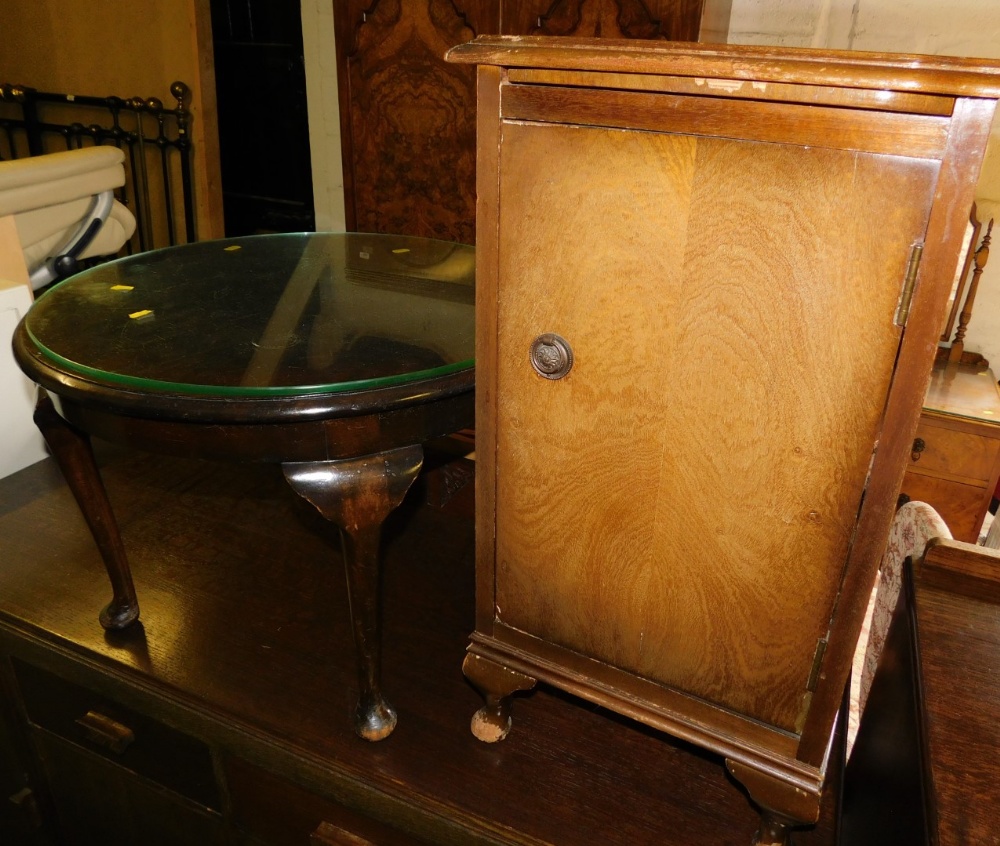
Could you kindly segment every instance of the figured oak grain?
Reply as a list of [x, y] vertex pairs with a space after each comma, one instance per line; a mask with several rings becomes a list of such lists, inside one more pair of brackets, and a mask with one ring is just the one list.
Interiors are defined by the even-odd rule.
[[[505, 624], [793, 732], [800, 715], [816, 642], [830, 619], [879, 428], [900, 333], [893, 320], [911, 244], [922, 236], [938, 166], [932, 161], [785, 145], [511, 122], [503, 124], [497, 374], [496, 615]], [[526, 360], [531, 340], [545, 331], [562, 334], [574, 349], [575, 366], [562, 381], [540, 380]]]

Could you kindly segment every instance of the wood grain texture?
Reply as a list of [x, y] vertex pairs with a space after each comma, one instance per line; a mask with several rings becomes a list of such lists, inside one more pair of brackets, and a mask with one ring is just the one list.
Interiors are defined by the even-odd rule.
[[938, 364], [933, 369], [925, 400], [925, 406], [929, 413], [970, 419], [1000, 425], [1000, 394], [994, 374], [990, 369], [977, 369], [955, 364]]
[[674, 41], [698, 41], [701, 35], [703, 17], [710, 19], [729, 11], [730, 3], [716, 0], [601, 0], [506, 0], [502, 5], [502, 32], [506, 34], [649, 39], [664, 39]]
[[982, 524], [982, 515], [987, 509], [992, 492], [980, 487], [928, 475], [919, 474], [908, 471], [904, 477], [901, 491], [909, 500], [931, 504], [940, 515], [954, 538], [971, 543], [977, 542]]
[[814, 104], [942, 116], [950, 115], [955, 102], [953, 98], [939, 96], [886, 91], [847, 90], [830, 86], [775, 83], [760, 84], [749, 81], [624, 73], [514, 68], [508, 71], [507, 78], [512, 83], [559, 85], [581, 85], [594, 88], [618, 89], [626, 91], [653, 91], [700, 96], [725, 94], [725, 96], [745, 99]]
[[954, 479], [963, 479], [968, 482], [980, 482], [985, 486], [993, 471], [1000, 449], [1000, 440], [981, 434], [968, 421], [964, 427], [962, 420], [931, 419], [922, 419], [917, 430], [917, 437], [924, 441], [924, 447], [911, 461], [907, 472], [921, 474], [935, 474]]
[[448, 61], [546, 69], [565, 69], [686, 76], [764, 82], [786, 82], [932, 94], [996, 98], [1000, 93], [1000, 63], [986, 60], [934, 56], [739, 45], [676, 44], [669, 53], [654, 42], [639, 43], [616, 39], [522, 37], [485, 35], [448, 51]]
[[925, 237], [925, 248], [893, 380], [893, 390], [887, 402], [879, 449], [872, 464], [871, 478], [858, 520], [858, 532], [845, 578], [824, 661], [822, 681], [813, 700], [799, 752], [801, 760], [822, 761], [827, 745], [828, 728], [837, 711], [867, 608], [869, 593], [885, 544], [927, 386], [945, 312], [950, 283], [962, 247], [968, 210], [971, 206], [997, 102], [985, 97], [957, 99]]
[[975, 373], [951, 366], [935, 366], [916, 436], [922, 449], [912, 452], [900, 493], [932, 505], [944, 519], [955, 539], [976, 544], [1000, 474], [1000, 402], [992, 370]]
[[953, 592], [970, 593], [974, 598], [987, 599], [1000, 605], [1000, 551], [989, 548], [941, 538], [930, 540], [921, 565], [920, 577], [923, 584], [933, 587], [941, 587]]
[[[477, 281], [476, 314], [476, 353], [477, 371], [475, 405], [476, 438], [484, 445], [483, 453], [477, 453], [476, 500], [480, 505], [476, 511], [477, 563], [477, 584], [493, 586], [495, 577], [496, 413], [497, 350], [496, 345], [499, 244], [499, 151], [501, 139], [500, 98], [501, 71], [497, 68], [483, 67], [478, 70], [478, 137], [481, 143], [477, 181], [476, 277]], [[494, 617], [494, 598], [490, 590], [481, 590], [477, 596], [476, 630], [489, 631]]]
[[342, 13], [337, 39], [346, 41], [340, 70], [345, 76], [341, 106], [344, 133], [351, 140], [345, 147], [345, 167], [350, 169], [349, 198], [353, 213], [348, 227], [361, 231], [410, 234], [468, 243], [474, 241], [475, 175], [475, 70], [446, 64], [441, 59], [449, 48], [477, 36], [474, 22], [479, 15], [488, 28], [490, 3], [453, 3], [442, 0], [382, 0], [369, 4], [354, 4], [354, 14]]
[[[956, 572], [947, 586], [942, 579], [937, 587], [923, 586], [919, 577], [915, 587], [915, 613], [929, 769], [939, 846], [964, 846], [968, 844], [995, 844], [1000, 842], [995, 822], [1000, 816], [1000, 800], [994, 787], [1000, 779], [997, 751], [1000, 747], [1000, 676], [995, 672], [1000, 655], [1000, 597], [986, 595], [974, 585], [962, 585], [963, 578]], [[999, 568], [994, 571], [994, 581], [1000, 581]]]
[[509, 85], [502, 90], [503, 116], [508, 119], [541, 120], [643, 130], [699, 134], [751, 140], [819, 145], [832, 148], [940, 159], [946, 142], [948, 122], [944, 117], [821, 107], [790, 103], [756, 102], [717, 96], [690, 97], [641, 92], [602, 91], [598, 93], [580, 88], [549, 88], [527, 85]]
[[[401, 716], [400, 727], [387, 742], [373, 746], [355, 738], [349, 720], [356, 689], [347, 601], [336, 539], [324, 531], [324, 522], [289, 490], [275, 467], [219, 464], [102, 450], [103, 471], [132, 558], [137, 587], [144, 599], [144, 626], [109, 639], [91, 614], [106, 592], [100, 559], [58, 471], [46, 460], [0, 482], [0, 528], [4, 559], [0, 574], [0, 671], [7, 682], [10, 654], [206, 742], [222, 760], [236, 821], [252, 834], [280, 844], [316, 828], [323, 818], [378, 843], [421, 842], [437, 846], [482, 844], [532, 846], [626, 846], [682, 840], [692, 846], [745, 846], [756, 818], [739, 787], [725, 778], [720, 759], [544, 689], [521, 702], [514, 730], [502, 745], [486, 746], [470, 737], [467, 720], [480, 700], [459, 672], [473, 618], [473, 523], [468, 517], [419, 506], [417, 495], [390, 519], [386, 545], [385, 672]], [[77, 795], [93, 800], [91, 816], [121, 806], [127, 785], [139, 779], [119, 770], [114, 782], [103, 769], [92, 784], [76, 785]], [[832, 846], [836, 790], [830, 790], [820, 825], [796, 833], [796, 846]], [[60, 782], [72, 789], [71, 771]]]
[[841, 836], [856, 846], [886, 843], [933, 843], [945, 846], [1000, 843], [995, 824], [1000, 808], [994, 787], [1000, 777], [996, 753], [1000, 745], [1000, 686], [995, 669], [1000, 651], [1000, 555], [996, 551], [954, 541], [931, 540], [923, 560], [905, 568], [903, 586], [845, 776]]
[[476, 104], [475, 77], [473, 69], [445, 63], [444, 55], [450, 48], [487, 33], [577, 35], [638, 39], [696, 40], [699, 36], [724, 41], [728, 26], [731, 0], [520, 0], [353, 0], [335, 4], [339, 95], [342, 130], [347, 228], [355, 230], [421, 235], [471, 244], [475, 233]]
[[[922, 236], [937, 169], [933, 162], [768, 144], [507, 123], [501, 164], [501, 248], [498, 362], [497, 616], [505, 623], [790, 731], [796, 730], [817, 639], [826, 632], [879, 427], [899, 337], [892, 320], [911, 243]], [[551, 330], [567, 337], [577, 356], [573, 371], [558, 383], [539, 379], [526, 363], [532, 337]]]

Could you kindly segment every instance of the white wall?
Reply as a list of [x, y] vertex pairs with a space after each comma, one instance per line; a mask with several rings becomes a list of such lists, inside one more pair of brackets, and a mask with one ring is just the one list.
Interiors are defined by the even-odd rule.
[[[729, 42], [735, 43], [934, 54], [1000, 59], [1000, 15], [988, 0], [782, 0], [733, 0]], [[992, 264], [988, 264], [982, 276], [964, 347], [969, 351], [980, 352], [1000, 375], [1000, 248]], [[977, 193], [977, 209], [981, 220], [998, 217], [997, 239], [1000, 243], [1000, 119], [994, 125]]]

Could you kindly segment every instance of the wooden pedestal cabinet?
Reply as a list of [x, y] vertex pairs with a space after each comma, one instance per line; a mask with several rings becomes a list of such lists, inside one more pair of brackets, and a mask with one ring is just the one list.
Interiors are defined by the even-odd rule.
[[509, 729], [511, 696], [541, 680], [718, 753], [761, 809], [760, 843], [786, 843], [790, 826], [815, 821], [829, 758], [831, 734], [911, 446], [1000, 85], [1000, 67], [953, 59], [635, 42], [484, 37], [449, 51], [449, 60], [478, 64], [477, 350], [477, 619], [463, 669], [487, 700], [472, 725], [480, 739], [499, 740]]

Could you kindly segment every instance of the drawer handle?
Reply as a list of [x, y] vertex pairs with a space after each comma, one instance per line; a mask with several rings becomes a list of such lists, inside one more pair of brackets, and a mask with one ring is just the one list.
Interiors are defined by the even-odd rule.
[[309, 841], [310, 846], [376, 846], [373, 842], [354, 834], [326, 821], [322, 821], [316, 829], [310, 834]]
[[926, 449], [926, 444], [924, 440], [918, 437], [914, 440], [911, 453], [911, 461], [916, 462], [920, 460], [921, 454]]
[[29, 788], [25, 787], [9, 797], [9, 801], [22, 812], [31, 828], [36, 830], [42, 827], [43, 824], [40, 811], [33, 791]]
[[551, 333], [546, 333], [537, 337], [532, 343], [530, 350], [530, 361], [535, 371], [544, 378], [555, 380], [563, 377], [569, 372], [573, 365], [573, 355], [572, 350], [567, 341], [559, 335]]
[[122, 754], [135, 739], [134, 732], [129, 728], [96, 711], [88, 711], [87, 714], [75, 721], [83, 730], [88, 740], [95, 744], [105, 747], [115, 754]]

